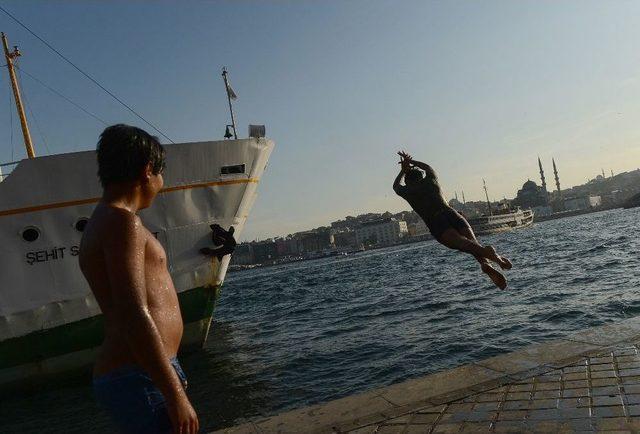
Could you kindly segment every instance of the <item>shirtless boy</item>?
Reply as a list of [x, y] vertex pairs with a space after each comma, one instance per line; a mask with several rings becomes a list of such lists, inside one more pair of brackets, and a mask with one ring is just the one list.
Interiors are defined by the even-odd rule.
[[[393, 187], [394, 191], [408, 202], [416, 213], [422, 218], [436, 240], [447, 247], [471, 254], [480, 264], [482, 271], [490, 277], [496, 286], [502, 289], [506, 288], [507, 282], [503, 274], [491, 266], [490, 261], [496, 263], [503, 269], [509, 269], [513, 266], [508, 259], [498, 255], [493, 247], [479, 244], [472, 229], [465, 218], [448, 205], [443, 198], [436, 173], [428, 164], [413, 160], [411, 156], [404, 152], [398, 152], [401, 158], [401, 169], [394, 182]], [[400, 185], [403, 177], [405, 185]]]
[[192, 434], [199, 430], [199, 420], [185, 392], [186, 379], [176, 357], [184, 329], [176, 292], [167, 267], [167, 259], [163, 247], [143, 225], [136, 212], [150, 206], [163, 185], [164, 150], [156, 138], [138, 128], [120, 124], [105, 128], [97, 145], [98, 175], [103, 188], [103, 195], [86, 226], [81, 243], [79, 259], [81, 269], [104, 315], [105, 338], [94, 367], [94, 389], [97, 399], [124, 433], [167, 433]]

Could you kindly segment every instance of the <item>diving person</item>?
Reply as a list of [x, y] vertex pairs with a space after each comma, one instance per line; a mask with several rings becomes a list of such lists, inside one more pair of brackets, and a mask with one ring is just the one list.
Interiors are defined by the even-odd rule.
[[[495, 285], [501, 289], [505, 289], [507, 285], [506, 279], [502, 273], [491, 266], [489, 260], [497, 264], [504, 270], [512, 269], [512, 264], [508, 259], [497, 254], [495, 249], [491, 246], [484, 246], [479, 243], [471, 227], [464, 217], [448, 205], [443, 197], [436, 173], [428, 164], [415, 160], [405, 152], [399, 152], [401, 169], [393, 184], [394, 191], [408, 202], [413, 209], [423, 220], [434, 238], [446, 247], [470, 254], [479, 262], [482, 271], [489, 276]], [[400, 184], [403, 178], [405, 185]]]

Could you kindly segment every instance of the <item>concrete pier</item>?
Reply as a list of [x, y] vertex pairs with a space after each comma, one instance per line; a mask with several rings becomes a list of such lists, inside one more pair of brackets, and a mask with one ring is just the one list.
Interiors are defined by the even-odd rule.
[[297, 410], [223, 430], [217, 433], [348, 433], [358, 434], [381, 433], [540, 432], [582, 433], [587, 432], [633, 433], [640, 432], [640, 317], [589, 329], [562, 339], [533, 345], [513, 352], [364, 393]]

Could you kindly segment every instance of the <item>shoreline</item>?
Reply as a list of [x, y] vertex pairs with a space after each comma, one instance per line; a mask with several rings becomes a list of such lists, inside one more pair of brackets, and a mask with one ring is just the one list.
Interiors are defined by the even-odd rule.
[[[280, 262], [246, 265], [230, 265], [228, 272], [233, 273], [245, 271], [258, 268], [270, 267], [287, 264], [308, 261], [344, 256], [349, 256], [369, 251], [417, 243], [424, 241], [435, 240], [430, 234], [426, 234], [409, 238], [405, 241], [390, 245], [384, 245], [372, 247], [359, 251], [353, 251], [348, 253], [335, 255], [330, 254], [316, 257], [306, 257], [294, 260], [285, 260]], [[542, 217], [534, 217], [533, 223], [543, 223], [549, 221], [578, 216], [608, 211], [621, 208], [621, 206], [611, 207], [572, 211], [557, 213]]]

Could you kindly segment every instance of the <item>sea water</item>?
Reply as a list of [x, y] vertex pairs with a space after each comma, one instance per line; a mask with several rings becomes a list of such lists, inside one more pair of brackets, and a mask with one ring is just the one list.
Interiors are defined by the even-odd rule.
[[[532, 343], [563, 337], [584, 328], [632, 317], [640, 313], [640, 237], [638, 227], [640, 208], [596, 213], [535, 224], [530, 228], [480, 238], [511, 259], [515, 267], [506, 273], [510, 286], [504, 291], [495, 288], [472, 257], [446, 249], [435, 240], [359, 253], [353, 255], [229, 273], [217, 306], [208, 342], [204, 350], [181, 358], [189, 380], [189, 394], [200, 418], [203, 432], [372, 389], [510, 351]], [[38, 391], [2, 397], [0, 401], [0, 432], [30, 432], [111, 433], [110, 423], [94, 402], [88, 379], [78, 379], [73, 382]]]

